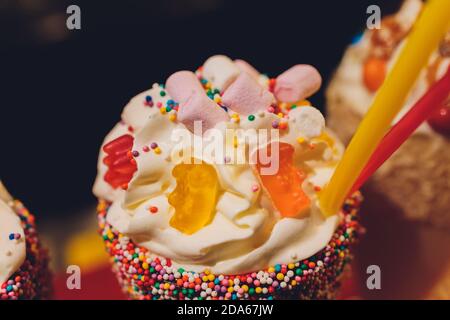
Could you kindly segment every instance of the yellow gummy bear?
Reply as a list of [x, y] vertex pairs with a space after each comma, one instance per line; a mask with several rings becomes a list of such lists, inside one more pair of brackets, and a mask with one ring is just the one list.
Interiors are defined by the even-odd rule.
[[193, 234], [211, 222], [214, 216], [216, 204], [219, 192], [219, 183], [217, 173], [213, 166], [202, 162], [201, 164], [179, 164], [174, 167], [172, 174], [175, 178], [177, 182], [176, 188], [168, 197], [169, 204], [175, 208], [175, 213], [170, 221], [170, 225], [174, 228], [186, 234]]

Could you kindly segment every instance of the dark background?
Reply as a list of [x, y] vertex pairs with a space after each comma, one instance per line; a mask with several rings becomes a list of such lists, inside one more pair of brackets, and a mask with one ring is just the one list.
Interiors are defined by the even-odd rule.
[[[90, 189], [95, 178], [98, 149], [105, 135], [120, 118], [121, 110], [130, 98], [151, 86], [154, 81], [163, 82], [173, 72], [182, 69], [195, 69], [209, 56], [220, 53], [247, 60], [262, 71], [275, 76], [296, 63], [308, 63], [317, 67], [327, 82], [338, 63], [345, 48], [354, 36], [364, 28], [367, 17], [366, 9], [369, 4], [379, 4], [384, 15], [398, 7], [400, 1], [317, 1], [236, 1], [224, 0], [98, 1], [0, 0], [0, 90], [1, 94], [0, 133], [0, 177], [15, 196], [21, 199], [43, 220], [56, 216], [60, 217], [96, 203]], [[69, 4], [80, 5], [82, 30], [70, 31], [66, 28], [66, 9]], [[324, 106], [323, 90], [312, 99], [317, 107]]]

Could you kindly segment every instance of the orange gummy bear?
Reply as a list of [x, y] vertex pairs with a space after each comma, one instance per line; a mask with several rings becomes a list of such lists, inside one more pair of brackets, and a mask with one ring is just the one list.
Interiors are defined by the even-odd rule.
[[[264, 187], [276, 208], [283, 217], [298, 217], [305, 213], [307, 208], [310, 206], [310, 200], [303, 190], [302, 188], [302, 184], [305, 179], [305, 173], [301, 170], [295, 167], [293, 161], [294, 151], [294, 147], [287, 143], [279, 142], [279, 165], [278, 172], [273, 175], [264, 175], [260, 174], [260, 169], [266, 165], [260, 163], [259, 156], [256, 166], [260, 179]], [[271, 158], [272, 144], [267, 146], [267, 156]]]
[[219, 181], [216, 171], [213, 166], [202, 162], [201, 164], [179, 164], [174, 167], [172, 174], [175, 178], [177, 182], [176, 188], [168, 197], [169, 204], [175, 208], [175, 213], [170, 221], [170, 225], [174, 228], [186, 234], [193, 234], [211, 222], [215, 213], [216, 204], [219, 192]]

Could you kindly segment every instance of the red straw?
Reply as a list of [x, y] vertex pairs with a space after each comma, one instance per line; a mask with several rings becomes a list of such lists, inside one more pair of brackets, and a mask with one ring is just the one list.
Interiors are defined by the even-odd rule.
[[423, 122], [429, 118], [432, 113], [441, 106], [450, 93], [450, 66], [445, 75], [431, 87], [428, 91], [411, 109], [397, 124], [395, 124], [385, 136], [376, 149], [352, 188], [352, 193], [359, 189], [376, 170], [396, 151]]

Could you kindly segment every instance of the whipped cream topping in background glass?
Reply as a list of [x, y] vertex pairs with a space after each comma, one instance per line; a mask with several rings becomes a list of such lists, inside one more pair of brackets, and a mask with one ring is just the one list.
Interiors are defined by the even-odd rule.
[[[345, 103], [360, 115], [364, 115], [372, 104], [375, 93], [368, 90], [364, 83], [363, 76], [363, 68], [366, 60], [374, 48], [371, 39], [373, 30], [366, 30], [363, 35], [360, 41], [350, 46], [345, 53], [341, 63], [328, 90], [336, 92], [345, 99]], [[423, 4], [421, 0], [406, 0], [400, 10], [394, 16], [395, 20], [405, 30], [410, 30], [421, 11]], [[429, 87], [427, 72], [427, 68], [423, 69], [419, 77], [401, 111], [393, 121], [394, 124], [407, 113], [418, 99], [422, 97], [427, 91]], [[445, 73], [450, 63], [450, 58], [442, 58], [436, 70], [436, 79], [440, 79]], [[388, 71], [392, 68], [405, 42], [406, 37], [396, 46], [395, 50], [388, 60]], [[425, 134], [433, 134], [434, 132], [428, 123], [424, 122], [416, 131], [416, 133]], [[438, 50], [432, 54], [428, 69], [438, 59], [439, 55]]]
[[[112, 188], [103, 178], [108, 169], [102, 161], [106, 155], [101, 149], [98, 164], [98, 174], [94, 187], [94, 195], [111, 203], [106, 220], [116, 229], [139, 245], [145, 247], [154, 255], [170, 258], [175, 265], [197, 272], [207, 269], [217, 274], [236, 274], [260, 270], [278, 263], [288, 263], [307, 258], [324, 248], [330, 240], [340, 219], [338, 215], [327, 218], [323, 217], [318, 206], [317, 188], [322, 187], [328, 182], [343, 151], [342, 145], [325, 127], [325, 120], [318, 110], [312, 107], [300, 107], [291, 111], [288, 120], [288, 129], [279, 131], [280, 141], [291, 144], [295, 148], [294, 165], [308, 174], [302, 186], [311, 201], [307, 214], [297, 218], [286, 218], [281, 216], [261, 187], [256, 191], [251, 186], [261, 185], [251, 164], [217, 163], [202, 159], [215, 168], [222, 190], [217, 202], [215, 215], [210, 223], [191, 235], [185, 234], [170, 226], [169, 222], [175, 210], [168, 202], [168, 195], [176, 188], [176, 180], [172, 175], [172, 170], [177, 164], [171, 155], [176, 145], [170, 135], [177, 129], [186, 129], [182, 123], [170, 120], [168, 116], [160, 113], [159, 108], [144, 106], [145, 96], [151, 96], [155, 105], [160, 102], [164, 106], [171, 97], [167, 94], [163, 97], [159, 94], [162, 89], [157, 83], [150, 90], [140, 93], [127, 104], [122, 114], [122, 119], [104, 139], [105, 144], [125, 134], [132, 134], [134, 138], [133, 150], [139, 150], [153, 142], [157, 142], [162, 154], [142, 153], [136, 159], [137, 169], [126, 190]], [[272, 129], [272, 122], [280, 119], [276, 114], [260, 110], [252, 121], [243, 116], [239, 122], [227, 121], [218, 123], [214, 128], [223, 132], [227, 129]], [[216, 81], [225, 82], [223, 75], [231, 73], [219, 68], [203, 69], [203, 76], [212, 82]], [[259, 74], [258, 83], [267, 88], [268, 78]], [[157, 206], [157, 214], [149, 214], [149, 206]], [[299, 136], [304, 137], [306, 144], [296, 141]], [[133, 133], [128, 130], [131, 125]], [[315, 148], [309, 147], [312, 142]]]
[[[24, 231], [21, 225], [20, 219], [10, 205], [13, 200], [0, 181], [0, 285], [4, 283], [13, 274], [18, 270], [25, 260], [26, 254], [26, 248]], [[9, 236], [12, 234], [20, 234], [20, 239], [16, 239], [10, 240]]]

